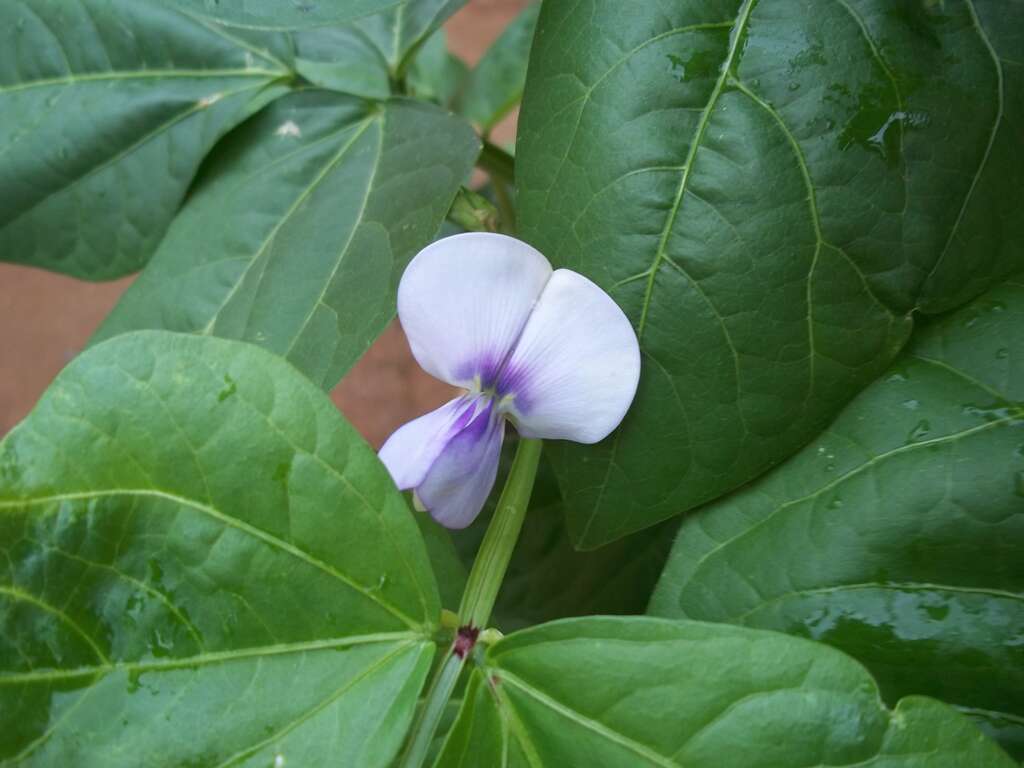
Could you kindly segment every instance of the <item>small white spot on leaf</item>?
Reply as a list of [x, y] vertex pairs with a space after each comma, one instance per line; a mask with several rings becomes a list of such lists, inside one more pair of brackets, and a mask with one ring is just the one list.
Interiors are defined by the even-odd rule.
[[283, 754], [277, 754], [274, 759], [274, 768], [284, 768], [285, 764], [285, 759]]
[[299, 127], [295, 122], [288, 120], [277, 128], [275, 132], [276, 136], [288, 136], [301, 137], [301, 131]]
[[216, 92], [200, 99], [198, 103], [198, 108], [206, 108], [216, 103], [222, 99], [224, 94], [220, 92]]

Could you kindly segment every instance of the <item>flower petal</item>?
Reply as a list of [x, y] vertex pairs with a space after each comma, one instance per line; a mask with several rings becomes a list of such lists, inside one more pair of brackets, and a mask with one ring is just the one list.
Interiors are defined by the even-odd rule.
[[479, 408], [472, 421], [448, 442], [416, 490], [416, 494], [435, 520], [449, 528], [465, 528], [478, 516], [495, 482], [503, 437], [505, 420], [495, 407], [490, 397], [483, 397], [484, 406]]
[[516, 347], [501, 375], [497, 390], [504, 395], [514, 395], [510, 406], [506, 406], [521, 435], [528, 437], [567, 439], [583, 443], [593, 443], [605, 438], [621, 421], [635, 396], [640, 372], [640, 357], [637, 337], [629, 321], [615, 302], [602, 289], [578, 273], [562, 269], [553, 273], [531, 315]]
[[404, 425], [391, 435], [381, 448], [378, 454], [400, 490], [414, 488], [422, 482], [428, 471], [448, 443], [474, 415], [474, 403], [477, 397], [465, 395], [449, 402], [439, 408]]
[[502, 235], [486, 233], [466, 233], [438, 240], [417, 254], [403, 275], [398, 289], [398, 315], [414, 355], [422, 367], [434, 376], [453, 385], [471, 388], [477, 375], [484, 387], [493, 385], [498, 370], [522, 331], [533, 306], [551, 275], [551, 266], [543, 255], [525, 243]]

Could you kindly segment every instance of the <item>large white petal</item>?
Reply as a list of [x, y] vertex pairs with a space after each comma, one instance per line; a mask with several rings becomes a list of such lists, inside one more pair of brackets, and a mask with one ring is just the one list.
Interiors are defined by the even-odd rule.
[[468, 526], [479, 514], [495, 482], [504, 432], [505, 420], [493, 405], [491, 398], [483, 398], [484, 407], [478, 408], [473, 420], [448, 442], [416, 490], [418, 498], [434, 519], [446, 527], [459, 529]]
[[378, 455], [389, 471], [398, 488], [404, 491], [418, 486], [447, 444], [451, 439], [474, 413], [474, 397], [466, 395], [449, 402], [439, 408], [404, 425], [391, 435], [381, 448]]
[[422, 250], [412, 261], [402, 277], [398, 292], [398, 315], [414, 355], [423, 368], [436, 377], [453, 385], [471, 388], [477, 375], [485, 387], [493, 384], [495, 375], [522, 331], [533, 306], [551, 275], [551, 266], [544, 256], [524, 242], [502, 235], [486, 233], [466, 233], [442, 239]]
[[640, 356], [637, 338], [630, 323], [616, 303], [601, 289], [584, 276], [561, 268], [553, 273], [531, 315], [516, 347], [501, 375], [498, 387], [499, 393], [514, 395], [509, 409], [522, 436], [571, 440], [591, 444], [603, 439], [620, 423], [635, 395], [640, 373]]

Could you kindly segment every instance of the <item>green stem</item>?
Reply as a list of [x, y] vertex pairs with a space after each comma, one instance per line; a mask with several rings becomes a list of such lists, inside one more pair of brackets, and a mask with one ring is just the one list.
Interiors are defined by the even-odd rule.
[[458, 613], [463, 624], [475, 629], [486, 627], [511, 556], [524, 521], [541, 453], [542, 441], [537, 439], [521, 439], [511, 470], [491, 521], [472, 567]]
[[538, 439], [521, 439], [507, 480], [471, 571], [458, 613], [461, 626], [456, 632], [442, 665], [435, 675], [413, 728], [411, 737], [399, 763], [399, 768], [421, 768], [446, 706], [453, 692], [462, 669], [473, 648], [481, 629], [486, 626], [524, 521], [541, 453], [542, 441]]
[[425, 760], [432, 740], [447, 704], [454, 690], [460, 673], [465, 663], [467, 654], [456, 654], [454, 641], [441, 667], [437, 672], [427, 694], [425, 702], [413, 727], [412, 736], [399, 764], [400, 768], [420, 768]]
[[502, 231], [506, 234], [515, 235], [517, 225], [515, 208], [510, 190], [504, 181], [498, 177], [492, 177], [492, 182], [495, 194], [495, 198], [497, 202]]
[[493, 178], [500, 179], [508, 185], [514, 184], [515, 161], [513, 156], [493, 143], [485, 139], [476, 164], [485, 171]]

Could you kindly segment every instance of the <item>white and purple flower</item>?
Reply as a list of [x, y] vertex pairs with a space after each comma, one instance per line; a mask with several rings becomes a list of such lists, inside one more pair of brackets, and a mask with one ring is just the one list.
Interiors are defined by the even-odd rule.
[[512, 422], [522, 437], [562, 439], [591, 444], [604, 438], [620, 423], [635, 395], [641, 367], [637, 338], [625, 314], [605, 292], [582, 275], [566, 269], [553, 270], [544, 255], [522, 241], [498, 234], [468, 233], [441, 239], [419, 252], [405, 271], [398, 290], [398, 315], [416, 359], [427, 372], [467, 393], [396, 430], [378, 454], [401, 490], [413, 489], [420, 502], [440, 523], [451, 528], [464, 528], [477, 517], [495, 482], [506, 419]]

